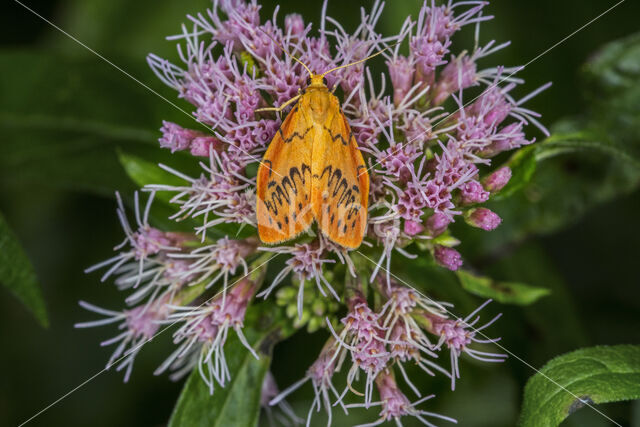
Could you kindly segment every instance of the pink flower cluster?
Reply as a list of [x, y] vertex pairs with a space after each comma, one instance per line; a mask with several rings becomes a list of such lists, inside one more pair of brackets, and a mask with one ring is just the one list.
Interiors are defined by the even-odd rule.
[[[391, 261], [394, 251], [409, 259], [428, 256], [448, 271], [463, 267], [462, 255], [453, 247], [461, 243], [448, 227], [457, 220], [485, 231], [495, 230], [503, 219], [483, 205], [506, 186], [513, 175], [508, 166], [491, 164], [497, 154], [535, 142], [524, 133], [530, 124], [547, 136], [538, 114], [522, 105], [549, 86], [545, 85], [516, 101], [511, 93], [524, 81], [514, 75], [521, 68], [481, 67], [479, 62], [510, 44], [480, 39], [480, 24], [493, 18], [484, 14], [486, 1], [425, 1], [417, 12], [405, 20], [397, 35], [384, 36], [375, 30], [385, 5], [377, 0], [369, 11], [362, 9], [360, 23], [351, 33], [327, 13], [327, 0], [323, 3], [317, 28], [295, 13], [280, 17], [276, 8], [267, 20], [257, 0], [215, 0], [208, 11], [190, 16], [179, 34], [168, 39], [177, 41], [179, 65], [152, 54], [147, 59], [154, 73], [191, 107], [195, 123], [162, 122], [159, 143], [165, 150], [190, 152], [202, 169], [197, 177], [160, 165], [183, 181], [180, 186], [161, 182], [143, 188], [152, 195], [143, 210], [135, 196], [136, 227], [131, 227], [119, 197], [118, 214], [127, 237], [114, 257], [88, 270], [108, 267], [103, 279], [113, 276], [119, 289], [132, 291], [122, 311], [106, 310], [84, 302], [80, 304], [105, 318], [76, 325], [83, 327], [121, 322], [122, 333], [106, 343], [120, 343], [108, 363], [126, 371], [126, 380], [141, 345], [153, 338], [162, 324], [180, 324], [173, 336], [177, 348], [157, 372], [173, 371], [172, 379], [197, 368], [211, 392], [231, 379], [223, 350], [230, 329], [234, 331], [250, 353], [258, 356], [242, 332], [245, 316], [256, 296], [267, 298], [277, 286], [297, 286], [297, 314], [300, 321], [305, 310], [305, 282], [315, 283], [321, 297], [335, 299], [345, 305], [347, 314], [340, 320], [329, 314], [325, 322], [332, 335], [305, 377], [278, 395], [273, 381], [265, 381], [266, 403], [278, 404], [291, 420], [296, 417], [282, 399], [310, 379], [316, 395], [308, 415], [325, 407], [331, 423], [331, 407], [381, 406], [380, 417], [373, 425], [410, 415], [431, 426], [425, 417], [455, 420], [416, 408], [426, 399], [404, 369], [406, 362], [414, 363], [430, 376], [438, 372], [451, 378], [452, 389], [460, 375], [459, 358], [462, 352], [479, 360], [497, 362], [505, 357], [478, 347], [495, 343], [480, 331], [490, 324], [476, 328], [476, 312], [461, 320], [448, 311], [451, 304], [437, 302], [393, 280]], [[336, 94], [365, 159], [371, 182], [367, 230], [362, 247], [351, 252], [312, 232], [276, 246], [262, 247], [256, 234], [255, 168], [281, 124], [281, 116], [260, 109], [283, 105], [305, 89], [308, 73], [295, 57], [317, 73], [365, 59], [378, 51], [384, 56], [385, 73], [375, 77], [364, 61], [326, 75], [328, 87]], [[189, 232], [163, 231], [148, 224], [154, 193], [170, 192], [171, 220], [192, 225]], [[466, 27], [476, 37], [472, 50], [454, 46], [454, 35]], [[344, 390], [336, 389], [334, 374], [349, 364]], [[395, 374], [420, 398], [413, 403], [400, 391]], [[284, 258], [273, 275], [263, 275], [273, 257]], [[450, 368], [439, 366], [436, 356], [443, 351], [450, 352]], [[362, 397], [362, 403], [347, 403], [352, 395]], [[381, 400], [374, 401], [376, 387]], [[470, 87], [478, 96], [468, 96]]]
[[[438, 371], [451, 379], [452, 390], [455, 388], [455, 380], [460, 377], [458, 359], [463, 352], [478, 360], [489, 362], [502, 362], [507, 355], [488, 352], [474, 348], [474, 344], [487, 345], [499, 340], [486, 337], [481, 331], [497, 320], [500, 314], [479, 328], [475, 326], [480, 319], [476, 315], [489, 301], [463, 319], [450, 317], [451, 313], [443, 303], [437, 302], [393, 281], [389, 287], [385, 281], [378, 281], [380, 293], [387, 299], [378, 312], [371, 309], [366, 300], [356, 289], [347, 291], [353, 296], [347, 299], [348, 313], [341, 321], [342, 325], [338, 331], [328, 322], [332, 336], [327, 342], [319, 357], [310, 367], [305, 378], [286, 389], [270, 402], [275, 405], [310, 379], [316, 396], [307, 419], [309, 423], [312, 412], [323, 407], [331, 421], [333, 407], [340, 405], [345, 411], [353, 407], [382, 406], [381, 418], [378, 423], [407, 415], [419, 417], [429, 415], [456, 422], [451, 418], [415, 409], [416, 405], [434, 396], [428, 396], [412, 404], [396, 385], [394, 377], [394, 366], [401, 374], [406, 384], [418, 397], [422, 397], [418, 388], [414, 385], [403, 366], [407, 362], [413, 362], [432, 377]], [[336, 389], [332, 381], [334, 374], [342, 369], [344, 363], [352, 363], [346, 375], [346, 386], [342, 392]], [[438, 353], [445, 349], [449, 351], [451, 362], [450, 370], [446, 370], [437, 363]], [[362, 403], [343, 404], [348, 391], [364, 398]], [[364, 394], [358, 391], [354, 385], [360, 375], [364, 375]], [[378, 403], [372, 401], [374, 384], [377, 388], [381, 399]]]

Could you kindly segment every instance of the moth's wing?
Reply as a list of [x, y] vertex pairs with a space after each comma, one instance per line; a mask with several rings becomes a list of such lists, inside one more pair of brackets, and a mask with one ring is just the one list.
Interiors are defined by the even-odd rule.
[[323, 127], [321, 141], [314, 141], [313, 165], [312, 204], [314, 215], [320, 229], [331, 241], [348, 248], [357, 248], [361, 243], [366, 230], [369, 187], [369, 176], [361, 153], [346, 118], [340, 108], [336, 97], [330, 105], [332, 109], [327, 115], [327, 122]]
[[257, 180], [257, 204], [256, 208], [259, 237], [265, 243], [275, 244], [293, 238], [310, 227], [313, 218], [310, 206], [311, 188], [311, 164], [312, 144], [308, 140], [311, 134], [311, 125], [299, 110], [300, 100], [287, 117], [271, 142], [258, 169]]

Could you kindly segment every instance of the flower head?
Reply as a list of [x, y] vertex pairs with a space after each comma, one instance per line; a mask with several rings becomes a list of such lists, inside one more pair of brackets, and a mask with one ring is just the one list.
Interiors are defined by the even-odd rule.
[[[487, 338], [481, 331], [485, 329], [495, 322], [502, 315], [498, 315], [482, 326], [478, 327], [473, 326], [479, 321], [479, 316], [474, 318], [478, 312], [488, 304], [492, 300], [488, 300], [463, 319], [451, 319], [446, 316], [442, 316], [426, 312], [422, 314], [432, 323], [428, 328], [429, 332], [439, 337], [437, 348], [446, 345], [450, 351], [452, 390], [455, 386], [455, 380], [460, 377], [460, 372], [458, 359], [463, 352], [478, 360], [488, 362], [502, 362], [507, 356], [503, 354], [487, 352], [475, 349], [470, 347], [473, 343], [484, 344], [497, 342], [500, 338], [494, 339]], [[476, 336], [481, 335], [482, 339]]]
[[[82, 306], [106, 318], [76, 325], [82, 327], [118, 322], [123, 332], [108, 343], [119, 343], [108, 365], [117, 364], [128, 380], [138, 346], [152, 338], [162, 324], [180, 324], [172, 337], [176, 348], [156, 372], [172, 371], [175, 379], [196, 368], [212, 394], [215, 387], [228, 385], [231, 375], [223, 348], [231, 330], [253, 356], [259, 357], [242, 332], [256, 294], [267, 299], [279, 285], [275, 304], [263, 302], [281, 322], [283, 336], [307, 323], [311, 331], [325, 326], [332, 335], [303, 378], [279, 394], [270, 374], [263, 385], [263, 406], [278, 404], [291, 421], [297, 420], [282, 399], [306, 382], [311, 382], [315, 394], [306, 422], [310, 425], [312, 412], [325, 410], [331, 423], [333, 406], [381, 406], [380, 416], [374, 425], [411, 416], [428, 425], [427, 417], [455, 420], [416, 408], [431, 395], [411, 403], [395, 382], [397, 372], [418, 397], [424, 393], [413, 384], [404, 365], [414, 363], [429, 375], [446, 375], [454, 382], [460, 377], [459, 358], [463, 352], [479, 360], [502, 361], [503, 355], [478, 349], [497, 340], [480, 338], [483, 327], [475, 328], [477, 310], [463, 320], [450, 313], [451, 304], [433, 300], [418, 290], [399, 284], [393, 272], [392, 255], [398, 253], [409, 259], [432, 259], [438, 265], [453, 272], [462, 266], [462, 255], [452, 246], [463, 245], [448, 227], [455, 222], [489, 231], [501, 224], [501, 218], [484, 206], [511, 179], [511, 169], [492, 165], [497, 154], [535, 142], [530, 125], [547, 135], [537, 113], [522, 106], [549, 86], [544, 85], [518, 100], [512, 95], [524, 81], [515, 75], [521, 68], [479, 66], [510, 43], [481, 42], [480, 24], [493, 18], [485, 14], [486, 1], [427, 0], [403, 23], [397, 34], [383, 35], [376, 27], [383, 14], [383, 2], [376, 0], [370, 10], [361, 9], [360, 22], [350, 32], [337, 20], [327, 15], [327, 1], [323, 3], [318, 24], [305, 21], [300, 14], [266, 14], [257, 0], [215, 0], [208, 11], [189, 16], [180, 33], [169, 38], [179, 43], [177, 64], [151, 54], [147, 61], [156, 75], [187, 103], [200, 127], [162, 121], [158, 141], [161, 148], [190, 153], [199, 172], [186, 172], [160, 165], [179, 180], [148, 184], [149, 199], [144, 209], [135, 195], [135, 225], [130, 224], [118, 195], [118, 212], [126, 237], [114, 257], [88, 270], [107, 267], [103, 280], [113, 277], [118, 288], [133, 291], [124, 301], [132, 307], [121, 311], [105, 310], [83, 302]], [[295, 97], [306, 90], [309, 73], [326, 73], [327, 87], [340, 103], [340, 109], [365, 160], [370, 179], [368, 212], [362, 249], [342, 248], [314, 226], [291, 240], [263, 247], [257, 233], [256, 169], [287, 114], [301, 114]], [[150, 223], [151, 201], [159, 191], [172, 193], [168, 205], [177, 231]], [[475, 27], [473, 47], [458, 46], [456, 33], [466, 27]], [[384, 73], [374, 74], [364, 59], [379, 52], [384, 58]], [[440, 366], [439, 354], [450, 352], [451, 370]], [[346, 369], [345, 384], [334, 374]], [[287, 202], [284, 194], [274, 198], [274, 204]], [[381, 401], [374, 401], [376, 387]]]
[[106, 364], [106, 370], [115, 365], [118, 371], [125, 370], [124, 383], [129, 381], [135, 358], [141, 349], [143, 344], [153, 339], [160, 326], [161, 322], [165, 320], [172, 310], [166, 303], [166, 299], [161, 299], [150, 304], [138, 306], [130, 310], [116, 311], [104, 309], [80, 300], [80, 306], [89, 311], [105, 316], [104, 319], [74, 324], [75, 328], [85, 328], [105, 325], [120, 322], [119, 329], [124, 330], [116, 336], [101, 343], [102, 347], [119, 343]]
[[371, 310], [361, 295], [355, 295], [348, 303], [350, 309], [348, 313], [340, 322], [345, 326], [338, 335], [329, 324], [329, 326], [336, 340], [337, 349], [336, 356], [344, 352], [349, 352], [353, 363], [347, 375], [347, 389], [354, 390], [352, 384], [361, 370], [366, 376], [364, 393], [356, 393], [364, 396], [366, 407], [371, 403], [374, 379], [386, 367], [390, 359], [390, 354], [385, 347], [385, 332], [380, 323], [379, 315]]
[[287, 396], [299, 388], [308, 381], [311, 381], [314, 391], [314, 398], [307, 416], [307, 425], [309, 425], [314, 410], [320, 411], [323, 407], [326, 412], [328, 417], [328, 425], [331, 425], [332, 417], [332, 410], [335, 405], [331, 401], [332, 396], [337, 399], [337, 403], [346, 411], [348, 411], [341, 401], [341, 396], [331, 380], [340, 361], [335, 358], [338, 354], [335, 345], [335, 341], [330, 338], [326, 343], [315, 362], [309, 368], [305, 376], [300, 380], [287, 388], [269, 402], [270, 405], [277, 405]]

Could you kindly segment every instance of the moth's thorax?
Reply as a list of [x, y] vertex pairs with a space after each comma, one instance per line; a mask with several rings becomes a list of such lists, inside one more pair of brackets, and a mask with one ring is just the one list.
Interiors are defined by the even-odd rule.
[[306, 99], [308, 108], [312, 119], [315, 123], [323, 123], [326, 121], [327, 115], [332, 106], [332, 99], [334, 96], [324, 86], [324, 90], [321, 88], [308, 88], [304, 95]]

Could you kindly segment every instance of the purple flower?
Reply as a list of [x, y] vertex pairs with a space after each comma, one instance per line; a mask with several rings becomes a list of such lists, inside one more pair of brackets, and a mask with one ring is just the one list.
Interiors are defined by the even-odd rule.
[[160, 147], [171, 149], [171, 152], [186, 150], [190, 150], [191, 154], [195, 156], [208, 157], [210, 150], [215, 150], [219, 151], [220, 142], [215, 138], [197, 131], [183, 128], [176, 124], [171, 122], [163, 121], [163, 125], [161, 129], [163, 136], [159, 139]]
[[383, 319], [382, 325], [386, 332], [385, 338], [388, 342], [389, 350], [392, 357], [410, 388], [419, 396], [421, 395], [408, 376], [404, 368], [403, 363], [410, 361], [414, 363], [430, 375], [435, 375], [433, 371], [437, 370], [449, 377], [449, 373], [435, 362], [437, 355], [434, 351], [435, 347], [415, 319], [414, 315], [419, 312], [426, 311], [436, 314], [446, 313], [446, 310], [442, 304], [422, 296], [412, 289], [399, 285], [393, 280], [391, 286], [382, 286], [383, 293], [389, 298], [380, 311], [380, 318]]
[[385, 333], [379, 322], [379, 315], [371, 310], [360, 294], [348, 301], [350, 309], [346, 316], [340, 322], [345, 326], [338, 335], [328, 322], [328, 325], [335, 339], [338, 353], [347, 352], [351, 355], [352, 365], [347, 374], [347, 388], [353, 390], [352, 384], [360, 371], [364, 372], [366, 376], [364, 387], [364, 401], [367, 408], [371, 403], [374, 381], [376, 377], [388, 364], [391, 356], [385, 346]]
[[190, 217], [196, 218], [201, 217], [203, 224], [195, 230], [204, 240], [207, 229], [225, 222], [255, 224], [255, 196], [253, 192], [253, 183], [246, 177], [241, 174], [240, 167], [236, 163], [230, 162], [225, 153], [219, 154], [212, 150], [209, 155], [209, 166], [202, 164], [207, 175], [203, 174], [197, 178], [192, 178], [168, 167], [163, 168], [188, 182], [185, 186], [157, 185], [148, 186], [149, 190], [168, 191], [178, 193], [170, 200], [181, 207], [170, 219]]
[[294, 36], [304, 36], [306, 28], [303, 19], [301, 15], [297, 14], [290, 14], [285, 17], [285, 23], [284, 25], [286, 34]]
[[[481, 327], [473, 327], [479, 320], [479, 316], [473, 317], [492, 300], [488, 300], [463, 319], [450, 319], [427, 312], [423, 314], [430, 322], [429, 332], [440, 337], [437, 347], [445, 345], [450, 349], [451, 367], [452, 391], [455, 387], [455, 380], [460, 377], [460, 373], [458, 359], [463, 352], [478, 360], [488, 362], [502, 362], [507, 356], [503, 354], [486, 352], [474, 349], [469, 346], [475, 343], [496, 343], [499, 339], [490, 339], [480, 332], [495, 322], [502, 314], [498, 315]], [[478, 333], [485, 338], [481, 339], [476, 337]]]
[[387, 64], [391, 81], [393, 86], [394, 94], [393, 99], [395, 105], [399, 105], [405, 97], [413, 85], [415, 69], [415, 64], [407, 57], [400, 55], [395, 55], [392, 59], [388, 60], [386, 64]]
[[270, 248], [264, 247], [260, 250], [271, 252], [290, 254], [291, 256], [286, 262], [286, 267], [275, 277], [270, 286], [257, 296], [267, 298], [273, 290], [279, 284], [292, 272], [297, 275], [299, 282], [299, 287], [297, 305], [299, 318], [301, 318], [302, 314], [304, 284], [306, 280], [314, 280], [322, 296], [328, 296], [323, 287], [326, 287], [336, 300], [340, 300], [339, 296], [329, 282], [323, 275], [323, 265], [329, 263], [334, 263], [335, 261], [327, 258], [328, 255], [321, 240], [318, 245], [297, 244], [293, 247]]
[[246, 310], [253, 297], [257, 288], [256, 284], [248, 279], [243, 279], [233, 286], [228, 293], [219, 296], [203, 305], [197, 307], [187, 306], [171, 306], [175, 310], [164, 322], [172, 324], [180, 322], [184, 324], [173, 334], [174, 342], [180, 346], [165, 360], [155, 373], [157, 375], [169, 369], [173, 371], [172, 378], [177, 379], [184, 375], [198, 365], [201, 377], [213, 395], [215, 381], [222, 387], [231, 379], [224, 352], [224, 346], [230, 329], [234, 330], [239, 339], [248, 351], [258, 360], [259, 356], [247, 341], [242, 331]]
[[[358, 427], [373, 426], [379, 425], [387, 421], [395, 420], [396, 424], [401, 425], [400, 418], [407, 416], [415, 417], [424, 424], [430, 426], [434, 426], [424, 418], [431, 417], [441, 419], [454, 423], [458, 422], [455, 419], [435, 413], [417, 409], [416, 406], [434, 397], [436, 395], [429, 395], [413, 403], [401, 392], [391, 372], [382, 372], [376, 379], [376, 384], [381, 400], [371, 405], [381, 406], [380, 418], [376, 421], [372, 423], [358, 425]], [[359, 405], [349, 405], [349, 407], [361, 406]]]
[[424, 230], [424, 226], [418, 222], [410, 220], [404, 222], [404, 232], [408, 235], [412, 236], [416, 235], [420, 233]]
[[195, 277], [194, 280], [205, 284], [205, 290], [223, 278], [223, 291], [227, 288], [229, 276], [236, 274], [237, 270], [241, 267], [246, 276], [249, 269], [245, 259], [256, 251], [258, 244], [257, 240], [253, 238], [242, 240], [232, 240], [226, 237], [220, 239], [214, 244], [199, 247], [187, 253], [173, 255], [174, 259], [189, 261], [189, 268], [181, 274]]
[[[310, 380], [314, 390], [314, 398], [308, 413], [307, 420], [307, 424], [309, 424], [314, 410], [319, 411], [322, 407], [326, 411], [328, 418], [328, 425], [331, 425], [332, 419], [332, 410], [335, 404], [339, 404], [346, 412], [347, 410], [340, 397], [342, 397], [332, 382], [332, 378], [338, 363], [337, 357], [339, 353], [335, 345], [334, 339], [330, 338], [325, 344], [318, 358], [310, 367], [307, 371], [305, 377], [290, 386], [269, 402], [270, 405], [277, 405], [287, 396], [299, 388]], [[338, 400], [334, 405], [331, 401], [331, 395]]]
[[114, 248], [119, 254], [84, 270], [88, 273], [104, 267], [109, 267], [100, 280], [105, 281], [108, 277], [115, 276], [115, 284], [122, 290], [134, 288], [134, 292], [125, 300], [129, 304], [136, 304], [145, 298], [149, 298], [149, 303], [159, 297], [167, 295], [172, 296], [187, 283], [188, 276], [179, 279], [172, 275], [175, 265], [172, 256], [182, 253], [189, 242], [196, 240], [195, 235], [184, 233], [164, 232], [149, 225], [148, 219], [151, 206], [155, 193], [151, 193], [144, 208], [140, 206], [139, 194], [135, 193], [134, 197], [136, 228], [132, 227], [127, 217], [121, 196], [116, 192], [118, 206], [117, 213], [126, 236], [123, 242]]
[[115, 365], [117, 371], [125, 370], [124, 383], [129, 381], [135, 358], [144, 344], [153, 339], [160, 326], [160, 322], [166, 319], [171, 311], [167, 297], [148, 304], [141, 305], [130, 310], [124, 310], [120, 312], [104, 309], [80, 300], [80, 306], [89, 311], [105, 316], [107, 316], [103, 319], [74, 324], [75, 328], [85, 328], [105, 325], [120, 322], [119, 329], [125, 331], [112, 338], [102, 342], [101, 347], [119, 343], [107, 362], [106, 370]]
[[443, 103], [450, 95], [477, 84], [477, 69], [475, 61], [467, 55], [463, 55], [458, 57], [453, 56], [451, 61], [443, 69], [438, 82], [434, 90], [434, 104], [439, 105]]

